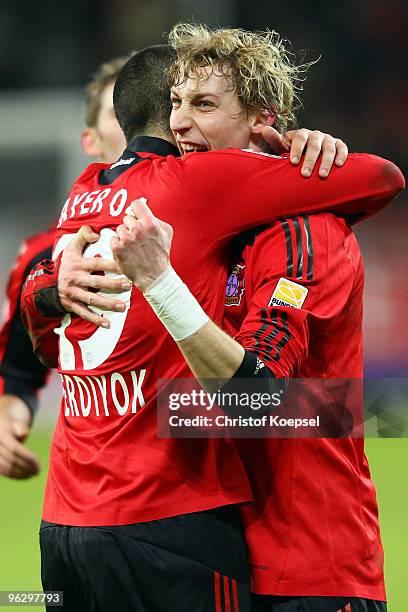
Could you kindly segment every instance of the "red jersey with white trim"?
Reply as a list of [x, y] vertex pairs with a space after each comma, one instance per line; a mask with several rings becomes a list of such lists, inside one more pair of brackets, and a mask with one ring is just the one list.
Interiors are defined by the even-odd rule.
[[[351, 438], [323, 439], [272, 439], [240, 440], [239, 444], [253, 490], [255, 503], [241, 508], [250, 555], [253, 591], [262, 594], [297, 596], [351, 596], [384, 600], [383, 559], [375, 491], [364, 452], [364, 440]], [[226, 329], [240, 329], [234, 338], [248, 350], [254, 351], [276, 377], [328, 378], [362, 378], [362, 324], [363, 264], [356, 238], [344, 220], [327, 213], [277, 221], [245, 248], [239, 265], [244, 266], [245, 274], [241, 282], [245, 287], [240, 305], [232, 306], [227, 286]]]
[[[147, 521], [248, 500], [251, 496], [246, 473], [231, 441], [156, 439], [156, 398], [159, 379], [192, 376], [176, 346], [137, 288], [117, 296], [128, 304], [125, 313], [105, 313], [111, 324], [110, 330], [97, 328], [75, 316], [67, 315], [58, 331], [60, 338], [60, 368], [64, 389], [64, 401], [54, 436], [43, 517], [50, 522], [80, 525], [105, 525]], [[85, 255], [111, 257], [109, 241], [133, 199], [145, 197], [156, 216], [173, 225], [175, 230], [171, 256], [173, 266], [214, 322], [221, 323], [223, 311], [223, 293], [227, 272], [225, 264], [228, 242], [232, 236], [248, 228], [300, 210], [313, 211], [329, 206], [346, 214], [368, 214], [391, 199], [400, 188], [399, 171], [390, 163], [372, 156], [355, 156], [347, 169], [334, 171], [331, 190], [317, 176], [306, 182], [286, 159], [233, 150], [196, 153], [180, 158], [157, 156], [163, 152], [163, 141], [143, 137], [134, 141], [119, 161], [111, 166], [93, 163], [84, 171], [75, 184], [61, 214], [54, 251], [55, 258], [82, 224], [88, 224], [102, 235], [99, 243], [88, 247]], [[36, 319], [35, 296], [30, 285], [42, 277], [33, 275], [23, 296], [27, 316]], [[356, 170], [360, 175], [359, 189], [350, 195]], [[380, 180], [385, 172], [389, 177], [389, 183]], [[302, 204], [297, 196], [302, 189]]]
[[3, 314], [3, 322], [0, 331], [0, 393], [16, 395], [26, 402], [32, 413], [34, 413], [37, 405], [37, 392], [46, 382], [48, 371], [33, 354], [33, 347], [21, 320], [20, 307], [20, 298], [22, 287], [27, 275], [36, 263], [51, 255], [55, 232], [55, 225], [49, 230], [26, 239], [22, 245], [16, 262], [9, 276]]

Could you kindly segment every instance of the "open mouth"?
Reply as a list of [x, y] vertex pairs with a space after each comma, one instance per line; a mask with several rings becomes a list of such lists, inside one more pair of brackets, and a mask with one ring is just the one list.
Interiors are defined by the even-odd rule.
[[209, 149], [205, 146], [192, 143], [185, 143], [181, 142], [178, 144], [182, 147], [183, 153], [200, 152], [208, 151]]

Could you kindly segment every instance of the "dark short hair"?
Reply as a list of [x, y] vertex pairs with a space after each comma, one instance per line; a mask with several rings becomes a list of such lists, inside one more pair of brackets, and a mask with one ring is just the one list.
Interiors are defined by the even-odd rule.
[[84, 112], [85, 124], [89, 127], [93, 128], [97, 126], [98, 119], [101, 106], [101, 100], [102, 94], [107, 85], [114, 83], [120, 71], [125, 64], [135, 52], [133, 51], [129, 55], [117, 57], [99, 66], [99, 67], [86, 87], [85, 91]]
[[153, 131], [169, 132], [169, 119], [171, 108], [169, 88], [169, 69], [175, 59], [175, 52], [167, 45], [153, 45], [145, 48], [133, 55], [120, 71], [115, 83], [113, 98], [115, 114], [128, 142], [135, 136], [146, 134]]

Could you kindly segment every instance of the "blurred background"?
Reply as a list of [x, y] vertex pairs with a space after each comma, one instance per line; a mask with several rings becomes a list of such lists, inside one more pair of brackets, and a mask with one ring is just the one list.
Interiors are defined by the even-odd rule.
[[[299, 115], [299, 125], [328, 132], [345, 140], [351, 151], [370, 152], [393, 160], [405, 173], [408, 165], [408, 146], [403, 126], [407, 126], [408, 86], [406, 75], [408, 7], [407, 0], [369, 0], [265, 2], [238, 0], [118, 0], [109, 3], [102, 0], [72, 0], [62, 3], [37, 2], [0, 0], [0, 183], [3, 191], [0, 213], [0, 296], [3, 296], [8, 274], [23, 238], [47, 228], [59, 213], [73, 180], [87, 162], [80, 149], [79, 134], [83, 126], [83, 88], [101, 62], [147, 45], [163, 42], [163, 35], [176, 21], [193, 19], [215, 25], [276, 30], [291, 42], [293, 52], [305, 50], [305, 60], [319, 59], [304, 85], [303, 108]], [[403, 195], [386, 210], [356, 228], [366, 266], [365, 319], [365, 372], [369, 376], [406, 378], [408, 369], [408, 288], [406, 235], [408, 230], [407, 195]], [[42, 396], [42, 404], [29, 445], [43, 457], [43, 475], [29, 482], [0, 481], [0, 540], [3, 552], [0, 558], [0, 588], [39, 588], [36, 542], [50, 433], [58, 410], [59, 384], [55, 376]], [[402, 465], [408, 453], [406, 440], [368, 440], [368, 450], [378, 490], [386, 553], [390, 611], [405, 612], [408, 608], [408, 575], [403, 555], [403, 542], [407, 542], [406, 514], [403, 510], [408, 481]]]

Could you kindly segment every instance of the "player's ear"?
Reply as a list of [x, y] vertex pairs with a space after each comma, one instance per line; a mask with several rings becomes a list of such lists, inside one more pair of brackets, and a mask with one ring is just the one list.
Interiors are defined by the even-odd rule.
[[276, 115], [267, 111], [261, 111], [254, 116], [253, 121], [252, 133], [259, 134], [262, 128], [266, 126], [271, 126], [275, 123]]
[[95, 128], [91, 128], [87, 127], [82, 130], [80, 138], [81, 146], [85, 154], [90, 157], [100, 157], [102, 154], [102, 149], [100, 143], [100, 139], [98, 134]]

